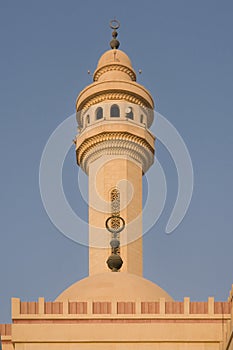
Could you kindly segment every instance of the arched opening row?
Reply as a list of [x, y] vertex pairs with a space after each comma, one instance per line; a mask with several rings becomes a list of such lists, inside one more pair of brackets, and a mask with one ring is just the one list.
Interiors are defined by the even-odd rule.
[[[120, 109], [118, 105], [117, 104], [113, 104], [110, 109], [110, 117], [116, 118], [120, 118]], [[96, 120], [99, 120], [103, 118], [103, 109], [102, 107], [98, 107], [96, 110], [95, 114]], [[130, 119], [134, 119], [133, 107], [128, 107], [126, 110], [125, 116]]]
[[146, 111], [142, 110], [141, 106], [129, 105], [124, 103], [120, 104], [108, 104], [100, 106], [92, 106], [82, 117], [82, 124], [81, 129], [96, 122], [104, 120], [111, 120], [116, 121], [131, 120], [135, 123], [147, 127], [147, 116]]

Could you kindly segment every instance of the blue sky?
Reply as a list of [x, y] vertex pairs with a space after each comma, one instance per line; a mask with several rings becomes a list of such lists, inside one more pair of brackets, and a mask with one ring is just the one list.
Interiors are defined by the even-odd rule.
[[[119, 34], [121, 49], [128, 53], [136, 70], [143, 69], [138, 81], [149, 89], [155, 100], [158, 111], [174, 125], [183, 137], [192, 158], [195, 179], [193, 197], [188, 213], [177, 229], [169, 236], [163, 233], [177, 194], [177, 176], [174, 164], [163, 144], [157, 143], [157, 153], [166, 175], [168, 194], [165, 208], [158, 222], [144, 237], [144, 275], [161, 286], [177, 300], [189, 295], [192, 300], [206, 300], [209, 295], [225, 301], [233, 281], [232, 268], [233, 224], [232, 215], [233, 179], [232, 147], [233, 115], [232, 79], [233, 67], [232, 26], [233, 5], [232, 1], [198, 0], [148, 0], [143, 2], [122, 0], [112, 3], [104, 0], [94, 1], [28, 1], [0, 1], [0, 41], [1, 45], [0, 66], [0, 119], [1, 183], [0, 187], [1, 223], [0, 263], [1, 269], [0, 296], [0, 322], [10, 322], [10, 297], [19, 297], [23, 300], [35, 300], [41, 296], [51, 300], [72, 283], [88, 274], [88, 249], [64, 237], [51, 223], [43, 207], [39, 190], [39, 167], [41, 155], [46, 142], [52, 132], [65, 118], [74, 113], [77, 94], [92, 80], [86, 71], [94, 71], [99, 56], [110, 47], [111, 32], [108, 26], [110, 20], [115, 16], [121, 23]], [[84, 218], [87, 214], [87, 205], [80, 205], [74, 147], [70, 149], [64, 165], [63, 174], [64, 189], [71, 206]]]

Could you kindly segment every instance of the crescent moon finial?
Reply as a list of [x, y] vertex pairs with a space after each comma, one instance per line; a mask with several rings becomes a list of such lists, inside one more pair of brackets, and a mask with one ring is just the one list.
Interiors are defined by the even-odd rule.
[[120, 42], [116, 39], [118, 35], [117, 30], [120, 26], [120, 22], [118, 20], [114, 19], [110, 21], [110, 28], [113, 29], [112, 36], [113, 38], [110, 43], [110, 47], [113, 49], [118, 49], [120, 45]]
[[119, 29], [120, 25], [120, 22], [114, 18], [114, 19], [110, 21], [110, 28], [114, 30], [115, 30]]

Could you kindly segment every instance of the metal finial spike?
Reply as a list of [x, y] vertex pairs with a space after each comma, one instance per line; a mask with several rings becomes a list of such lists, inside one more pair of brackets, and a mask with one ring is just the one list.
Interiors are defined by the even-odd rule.
[[113, 49], [118, 49], [120, 45], [120, 42], [116, 39], [118, 35], [117, 30], [120, 26], [120, 22], [118, 20], [114, 19], [110, 21], [110, 28], [113, 29], [112, 36], [113, 38], [110, 43], [110, 47]]

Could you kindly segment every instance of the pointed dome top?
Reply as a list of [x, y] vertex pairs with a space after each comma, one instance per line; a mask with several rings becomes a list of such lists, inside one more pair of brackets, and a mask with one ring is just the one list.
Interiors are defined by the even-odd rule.
[[[84, 88], [77, 97], [76, 108], [78, 113], [77, 118], [79, 125], [82, 125], [81, 116], [79, 112], [87, 110], [91, 106], [101, 102], [112, 100], [124, 100], [153, 110], [154, 106], [153, 99], [149, 91], [147, 91], [143, 85], [136, 83], [136, 74], [132, 66], [131, 60], [126, 53], [118, 49], [119, 45], [113, 43], [110, 45], [113, 49], [108, 50], [102, 54], [98, 62], [97, 67], [93, 75], [93, 83]], [[119, 22], [113, 19], [110, 23], [110, 27], [114, 29], [113, 38], [117, 36], [115, 32], [119, 27]], [[153, 117], [148, 125], [150, 126], [153, 119]]]
[[110, 64], [119, 64], [127, 66], [130, 68], [132, 68], [132, 64], [130, 59], [127, 54], [122, 51], [123, 50], [116, 49], [113, 49], [106, 51], [100, 58], [98, 62], [97, 69], [101, 68], [103, 66]]
[[117, 79], [136, 81], [136, 74], [132, 67], [131, 61], [127, 54], [120, 50], [116, 49], [112, 49], [105, 52], [100, 58], [98, 62], [96, 70], [94, 73], [93, 80], [96, 81], [109, 80], [114, 79], [114, 71], [117, 71]]
[[119, 41], [116, 39], [118, 35], [116, 30], [120, 27], [120, 23], [115, 19], [110, 21], [110, 26], [113, 30], [112, 35], [113, 38], [110, 43], [111, 49], [105, 52], [100, 58], [95, 72], [94, 71], [93, 80], [94, 81], [121, 80], [136, 81], [136, 75], [132, 67], [132, 63], [127, 54], [122, 51], [118, 49], [120, 45]]

